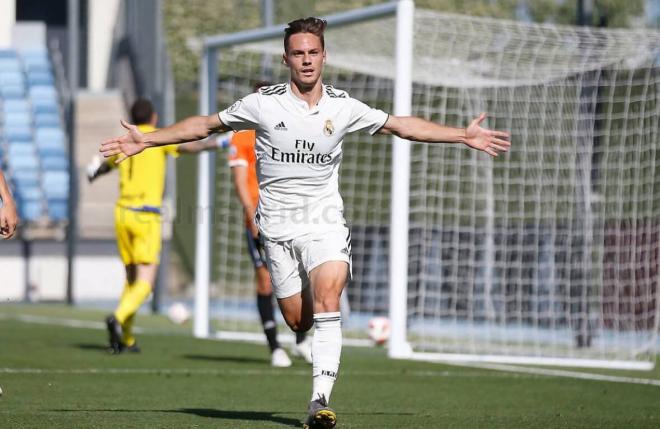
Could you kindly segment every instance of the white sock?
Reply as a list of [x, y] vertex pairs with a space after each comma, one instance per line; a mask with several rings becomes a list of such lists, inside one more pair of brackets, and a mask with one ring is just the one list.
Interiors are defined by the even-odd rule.
[[317, 400], [322, 394], [329, 403], [333, 386], [338, 374], [342, 344], [341, 317], [340, 312], [314, 313], [315, 329], [312, 344], [313, 387], [312, 400]]

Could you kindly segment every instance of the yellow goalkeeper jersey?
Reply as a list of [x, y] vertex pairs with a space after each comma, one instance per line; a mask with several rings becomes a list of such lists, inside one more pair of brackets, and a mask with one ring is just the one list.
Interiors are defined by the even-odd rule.
[[[167, 155], [178, 157], [177, 145], [169, 145], [146, 149], [138, 155], [126, 159], [118, 165], [120, 177], [120, 195], [116, 205], [124, 207], [147, 211], [153, 211], [160, 210], [162, 202], [165, 180]], [[138, 129], [143, 133], [153, 132], [157, 129], [149, 125], [139, 125]]]

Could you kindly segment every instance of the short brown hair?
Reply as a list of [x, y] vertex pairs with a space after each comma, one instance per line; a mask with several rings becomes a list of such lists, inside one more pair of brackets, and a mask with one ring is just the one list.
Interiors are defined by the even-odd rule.
[[285, 53], [288, 49], [288, 41], [292, 35], [300, 33], [310, 33], [315, 35], [320, 38], [322, 47], [324, 48], [324, 31], [327, 26], [327, 21], [313, 17], [309, 17], [292, 21], [288, 23], [288, 27], [285, 29], [284, 44]]

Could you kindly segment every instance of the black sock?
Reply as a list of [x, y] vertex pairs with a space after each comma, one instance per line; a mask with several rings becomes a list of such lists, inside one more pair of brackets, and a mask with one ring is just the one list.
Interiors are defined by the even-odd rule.
[[296, 344], [299, 344], [305, 341], [307, 334], [306, 332], [296, 332]]
[[272, 298], [272, 294], [268, 295], [263, 295], [257, 294], [257, 305], [263, 327], [271, 352], [277, 348], [279, 348], [279, 344], [277, 340], [277, 328], [274, 320], [274, 316]]

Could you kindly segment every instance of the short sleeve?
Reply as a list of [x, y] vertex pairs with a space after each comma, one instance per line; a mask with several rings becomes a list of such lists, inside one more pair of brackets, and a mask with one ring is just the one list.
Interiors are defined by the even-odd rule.
[[248, 129], [254, 129], [258, 128], [260, 107], [260, 99], [258, 93], [252, 93], [241, 99], [236, 101], [228, 108], [218, 113], [219, 118], [222, 123], [236, 131]]
[[348, 132], [353, 132], [366, 129], [369, 133], [373, 135], [384, 126], [388, 119], [389, 115], [381, 110], [373, 108], [358, 100], [351, 98], [351, 115], [348, 128]]
[[177, 158], [180, 154], [178, 150], [178, 145], [170, 145], [162, 146], [162, 149], [165, 155], [168, 155], [174, 157], [172, 158]]
[[231, 167], [242, 166], [247, 167], [249, 164], [249, 155], [248, 151], [252, 148], [251, 140], [254, 140], [254, 133], [247, 131], [242, 131], [236, 133], [232, 136], [228, 153], [228, 166]]

